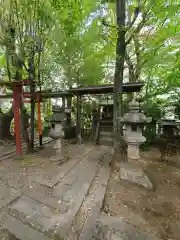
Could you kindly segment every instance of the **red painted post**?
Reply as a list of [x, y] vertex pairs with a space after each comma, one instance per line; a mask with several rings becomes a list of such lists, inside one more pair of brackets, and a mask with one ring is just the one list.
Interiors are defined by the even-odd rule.
[[22, 154], [21, 147], [21, 139], [20, 122], [20, 102], [21, 86], [18, 84], [14, 83], [13, 88], [13, 102], [14, 118], [14, 129], [16, 141], [16, 153], [17, 155], [21, 155]]

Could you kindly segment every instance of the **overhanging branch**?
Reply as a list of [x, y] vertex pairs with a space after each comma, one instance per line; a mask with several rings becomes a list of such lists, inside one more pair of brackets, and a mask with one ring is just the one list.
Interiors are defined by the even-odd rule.
[[129, 71], [129, 75], [130, 81], [131, 83], [133, 81], [135, 77], [135, 73], [133, 72], [135, 72], [133, 64], [127, 52], [127, 51], [126, 49], [125, 55], [125, 59], [127, 63]]
[[134, 16], [132, 20], [129, 24], [127, 30], [128, 30], [133, 26], [139, 15], [140, 11], [140, 3], [137, 4], [139, 5], [135, 8], [134, 12]]
[[149, 8], [142, 16], [142, 19], [135, 29], [132, 33], [130, 37], [128, 39], [125, 44], [127, 46], [132, 40], [134, 36], [134, 34], [138, 34], [142, 28], [144, 24], [145, 24], [148, 19], [147, 17], [149, 12]]

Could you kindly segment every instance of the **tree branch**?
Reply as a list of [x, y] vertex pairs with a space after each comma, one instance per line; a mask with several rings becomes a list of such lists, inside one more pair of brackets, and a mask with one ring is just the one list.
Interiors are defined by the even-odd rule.
[[137, 4], [139, 5], [135, 8], [134, 12], [134, 16], [132, 20], [132, 21], [129, 22], [127, 30], [129, 30], [134, 24], [139, 15], [140, 11], [140, 3]]
[[11, 74], [9, 60], [9, 58], [7, 48], [6, 50], [6, 62], [7, 70], [9, 81], [10, 82], [12, 77]]
[[119, 29], [118, 27], [114, 25], [108, 24], [104, 18], [102, 20], [102, 24], [107, 27], [115, 29], [118, 31], [120, 31], [120, 27]]
[[143, 15], [142, 20], [138, 25], [137, 27], [133, 32], [126, 42], [125, 44], [126, 46], [130, 43], [134, 36], [134, 34], [138, 34], [142, 28], [144, 24], [145, 24], [148, 19], [147, 17], [149, 12], [149, 8]]
[[127, 63], [129, 71], [129, 81], [132, 82], [134, 81], [135, 77], [135, 73], [133, 72], [135, 72], [133, 64], [127, 52], [127, 51], [126, 49], [125, 55], [125, 59]]
[[140, 53], [140, 45], [139, 41], [138, 36], [136, 33], [134, 36], [134, 45], [136, 57], [136, 62], [135, 73], [134, 73], [136, 81], [138, 78], [139, 78], [142, 66], [140, 60], [141, 62]]
[[19, 32], [19, 37], [21, 45], [23, 45], [21, 31], [20, 26], [20, 22], [19, 18], [18, 11], [17, 1], [15, 0], [15, 8], [16, 12], [17, 24]]
[[20, 61], [22, 65], [28, 73], [28, 71], [29, 71], [27, 66], [26, 65], [24, 61], [24, 59], [23, 59], [15, 53], [16, 54], [14, 54], [16, 58]]

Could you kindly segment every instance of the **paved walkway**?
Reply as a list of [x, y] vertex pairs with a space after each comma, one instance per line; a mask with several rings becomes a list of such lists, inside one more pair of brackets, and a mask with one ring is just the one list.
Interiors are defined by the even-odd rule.
[[74, 239], [87, 240], [92, 238], [96, 224], [96, 220], [99, 216], [103, 202], [110, 173], [109, 162], [111, 158], [108, 148], [102, 147], [90, 147], [81, 145], [81, 156], [75, 156], [58, 168], [58, 172], [55, 168], [53, 172], [49, 170], [35, 173], [31, 177], [32, 186], [30, 188], [25, 183], [16, 181], [12, 178], [6, 176], [6, 169], [0, 168], [0, 222], [1, 226], [0, 235], [0, 239], [27, 240], [64, 239]]
[[[125, 218], [114, 218], [101, 212], [110, 173], [109, 163], [111, 159], [110, 148], [106, 147], [83, 145], [71, 145], [69, 153], [70, 160], [61, 165], [56, 162], [50, 162], [47, 157], [49, 149], [47, 146], [44, 157], [46, 159], [45, 163], [41, 160], [38, 165], [38, 159], [33, 160], [36, 162], [33, 168], [26, 166], [20, 169], [21, 162], [17, 163], [14, 159], [1, 162], [0, 169], [0, 240], [106, 240], [128, 240], [132, 239], [143, 240], [158, 240], [155, 237], [143, 232], [138, 228], [134, 227], [133, 218], [131, 223]], [[37, 154], [32, 157], [37, 157]]]

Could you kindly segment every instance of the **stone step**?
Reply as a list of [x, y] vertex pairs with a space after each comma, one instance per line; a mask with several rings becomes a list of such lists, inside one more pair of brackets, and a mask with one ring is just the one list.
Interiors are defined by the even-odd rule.
[[[87, 148], [83, 145], [78, 145], [77, 148], [76, 155], [71, 157], [73, 158], [63, 164], [60, 168], [57, 174], [53, 172], [53, 173], [50, 174], [45, 172], [41, 173], [37, 173], [39, 174], [32, 177], [32, 181], [41, 185], [48, 186], [46, 187], [52, 188], [56, 186], [59, 181], [61, 181], [68, 172], [80, 161], [84, 158], [86, 158], [86, 156], [92, 149], [91, 147]], [[82, 150], [86, 149], [85, 150], [85, 151]]]
[[99, 128], [101, 133], [102, 130], [103, 131], [113, 132], [113, 126], [100, 126]]
[[41, 233], [46, 233], [50, 230], [55, 226], [57, 225], [61, 217], [59, 210], [58, 208], [58, 212], [56, 209], [49, 206], [39, 201], [37, 201], [29, 197], [23, 196], [22, 197], [8, 207], [8, 214], [16, 219], [21, 220], [24, 224], [28, 225], [38, 231], [43, 232]]
[[113, 123], [113, 119], [111, 118], [103, 118], [105, 119], [101, 119], [100, 122], [101, 123]]
[[101, 122], [100, 125], [101, 126], [106, 126], [109, 127], [107, 126], [112, 127], [113, 125], [113, 123], [109, 121], [103, 121], [105, 122]]
[[99, 140], [102, 141], [113, 141], [113, 136], [106, 135], [105, 137], [105, 135], [101, 136], [101, 134]]
[[103, 136], [108, 136], [113, 137], [113, 132], [107, 131], [102, 131], [104, 130], [100, 131], [100, 137]]
[[73, 225], [76, 216], [91, 185], [91, 183], [96, 175], [96, 173], [99, 167], [99, 164], [103, 157], [105, 153], [105, 149], [99, 149], [101, 150], [91, 152], [88, 156], [86, 161], [85, 159], [84, 164], [83, 166], [83, 164], [79, 167], [79, 171], [77, 171], [77, 179], [76, 181], [67, 192], [64, 196], [63, 199], [64, 201], [68, 201], [70, 202], [70, 206], [67, 213], [63, 214], [61, 221], [60, 220], [59, 225], [55, 231], [56, 233], [56, 237], [62, 239], [70, 239], [68, 238], [67, 237], [68, 233]]
[[113, 140], [109, 141], [110, 140], [101, 140], [100, 138], [99, 143], [99, 145], [108, 146], [113, 146]]
[[48, 240], [48, 238], [44, 236], [44, 235], [22, 223], [22, 222], [11, 217], [8, 217], [5, 222], [4, 227], [7, 233], [8, 238], [6, 238], [4, 239], [11, 240]]
[[[110, 169], [109, 164], [111, 160], [112, 156], [112, 155], [108, 153], [103, 159], [103, 162], [99, 172], [95, 181], [98, 183], [96, 189], [89, 193], [89, 197], [88, 195], [87, 198], [90, 197], [92, 201], [90, 202], [92, 203], [88, 204], [89, 209], [87, 217], [80, 234], [78, 240], [90, 240], [93, 236], [93, 235], [96, 225], [97, 218], [99, 217], [103, 204], [107, 186], [109, 177], [110, 177]], [[86, 198], [84, 201], [84, 202], [86, 206]], [[94, 196], [94, 198], [91, 197]]]
[[4, 184], [4, 182], [0, 181], [0, 209], [9, 204], [17, 199], [21, 197], [21, 192]]
[[105, 123], [100, 123], [100, 128], [106, 128], [113, 129], [113, 123], [109, 123], [103, 122]]
[[95, 232], [93, 239], [95, 240], [114, 239], [118, 239], [127, 240], [131, 239], [136, 240], [161, 240], [157, 238], [157, 237], [150, 233], [143, 231], [137, 227], [132, 224], [134, 223], [130, 222], [129, 222], [128, 218], [122, 217], [117, 218], [103, 214], [101, 214], [100, 218], [97, 220]]

